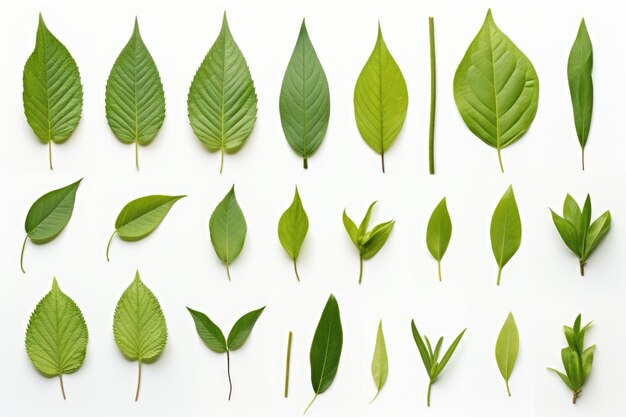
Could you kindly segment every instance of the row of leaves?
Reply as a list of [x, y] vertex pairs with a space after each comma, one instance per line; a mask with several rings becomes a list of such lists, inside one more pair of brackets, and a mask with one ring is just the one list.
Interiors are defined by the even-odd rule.
[[[486, 144], [496, 149], [502, 171], [501, 150], [521, 138], [529, 128], [536, 114], [539, 94], [539, 81], [532, 63], [496, 25], [490, 10], [481, 29], [471, 43], [456, 72], [454, 79], [454, 96], [459, 112], [470, 130]], [[257, 98], [253, 81], [246, 61], [231, 33], [224, 13], [221, 31], [195, 75], [188, 93], [188, 115], [193, 132], [209, 151], [221, 153], [220, 173], [223, 167], [224, 155], [238, 151], [246, 142], [256, 122]], [[23, 99], [26, 118], [39, 140], [49, 147], [50, 168], [52, 168], [52, 144], [65, 142], [77, 127], [81, 116], [83, 91], [77, 64], [63, 44], [48, 30], [40, 15], [35, 48], [25, 65], [23, 79]], [[138, 146], [150, 144], [161, 128], [165, 115], [165, 101], [162, 83], [155, 63], [140, 35], [136, 20], [132, 36], [113, 65], [106, 87], [106, 117], [115, 136], [123, 143], [135, 144], [135, 163], [138, 169]], [[308, 168], [308, 159], [318, 148], [325, 137], [330, 115], [330, 98], [328, 82], [303, 21], [297, 41], [283, 80], [279, 103], [281, 122], [288, 143], [303, 160], [304, 168]], [[408, 106], [408, 90], [403, 74], [387, 47], [379, 25], [376, 45], [357, 80], [354, 92], [354, 111], [359, 132], [366, 143], [381, 156], [382, 170], [386, 171], [384, 155], [394, 143], [403, 126]], [[589, 134], [593, 103], [592, 64], [592, 45], [583, 19], [569, 57], [568, 75], [576, 129], [583, 154]], [[435, 104], [434, 26], [430, 19], [432, 82], [430, 148], [434, 139]], [[435, 170], [431, 156], [431, 174]]]

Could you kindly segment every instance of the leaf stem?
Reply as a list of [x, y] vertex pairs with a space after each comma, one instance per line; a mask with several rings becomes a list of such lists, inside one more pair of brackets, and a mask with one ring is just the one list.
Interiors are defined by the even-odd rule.
[[498, 158], [500, 167], [502, 173], [504, 173], [504, 170], [501, 155], [501, 150], [502, 149], [498, 148], [497, 149]]
[[303, 165], [304, 169], [308, 169], [308, 161], [307, 156], [304, 156], [303, 159]]
[[288, 396], [289, 385], [290, 365], [291, 352], [292, 336], [292, 331], [289, 331], [288, 338], [287, 350], [286, 363], [285, 382], [284, 389], [284, 397], [287, 398]]
[[226, 269], [228, 280], [231, 281], [230, 269], [229, 268], [229, 263], [226, 263]]
[[300, 282], [300, 279], [297, 267], [296, 259], [294, 259], [293, 262], [295, 274], [298, 282]]
[[136, 169], [139, 170], [139, 166], [138, 151], [138, 141], [135, 141], [135, 159]]
[[135, 398], [135, 402], [139, 401], [138, 400], [141, 384], [141, 377], [142, 363], [140, 359], [138, 362], [138, 379], [136, 393]]
[[53, 170], [52, 157], [52, 142], [50, 139], [48, 142], [49, 166], [50, 170]]
[[220, 165], [220, 173], [221, 175], [223, 170], [224, 156], [224, 149], [222, 146], [221, 150]]
[[318, 396], [318, 393], [316, 393], [313, 398], [307, 406], [304, 411], [303, 414], [307, 414], [306, 413], [311, 406], [314, 402]]
[[430, 407], [430, 398], [431, 392], [432, 380], [430, 380], [428, 385], [427, 398], [427, 407]]
[[361, 253], [359, 256], [360, 261], [359, 276], [359, 284], [363, 283], [362, 282], [363, 270], [363, 256]]
[[381, 151], [381, 160], [382, 168], [382, 172], [385, 173], [385, 166], [384, 151]]
[[581, 277], [584, 277], [584, 271], [585, 261], [581, 260], [579, 260], [579, 265], [580, 273]]
[[509, 397], [511, 397], [511, 391], [510, 391], [508, 379], [505, 381], [507, 392]]
[[577, 399], [578, 397], [581, 393], [581, 391], [573, 391], [572, 404], [576, 404]]
[[229, 394], [228, 398], [229, 402], [231, 400], [232, 392], [232, 383], [230, 371], [230, 357], [229, 350], [226, 350], [227, 360], [227, 372], [229, 384]]
[[115, 230], [111, 236], [108, 242], [106, 250], [106, 259], [108, 263], [110, 261], [109, 256], [109, 251], [111, 243], [115, 235], [116, 235], [117, 231]]
[[64, 386], [62, 374], [59, 375], [60, 384], [62, 395], [64, 400], [66, 400], [66, 396]]
[[429, 29], [430, 51], [431, 86], [430, 113], [429, 140], [429, 172], [431, 175], [435, 175], [434, 156], [434, 144], [435, 122], [436, 96], [436, 61], [435, 50], [434, 27], [434, 18], [429, 16]]
[[441, 261], [439, 260], [437, 261], [438, 271], [438, 277], [440, 282], [442, 281], [441, 266]]
[[20, 258], [20, 267], [23, 273], [25, 274], [26, 272], [23, 266], [23, 260], [25, 248], [26, 242], [27, 244], [28, 235], [26, 235], [22, 246]]
[[584, 172], [585, 168], [585, 156], [584, 147], [582, 147], [582, 169]]
[[370, 404], [376, 400], [376, 399], [379, 395], [380, 394], [380, 390], [377, 390], [377, 391], [374, 397], [370, 400], [368, 404]]
[[497, 282], [497, 286], [501, 285], [500, 284], [500, 281], [501, 277], [502, 267], [499, 266], [498, 269]]

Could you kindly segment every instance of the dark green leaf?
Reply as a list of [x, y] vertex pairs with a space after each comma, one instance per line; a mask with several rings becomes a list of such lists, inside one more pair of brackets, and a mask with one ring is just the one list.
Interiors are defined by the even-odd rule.
[[193, 318], [197, 332], [200, 337], [209, 349], [217, 353], [221, 353], [226, 352], [227, 348], [226, 340], [223, 333], [219, 327], [212, 322], [205, 314], [187, 307], [187, 309]]
[[249, 312], [240, 318], [234, 325], [229, 333], [227, 342], [228, 350], [233, 351], [240, 348], [244, 344], [265, 307]]
[[236, 198], [234, 185], [221, 202], [217, 205], [210, 218], [209, 227], [211, 241], [218, 258], [226, 265], [227, 275], [229, 280], [231, 279], [230, 272], [230, 264], [237, 258], [244, 246], [247, 230], [245, 218]]

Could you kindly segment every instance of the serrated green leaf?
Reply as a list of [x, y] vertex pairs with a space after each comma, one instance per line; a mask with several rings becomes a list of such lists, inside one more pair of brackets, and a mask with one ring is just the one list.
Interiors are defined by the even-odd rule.
[[405, 80], [401, 71], [387, 47], [379, 23], [377, 40], [374, 49], [359, 76], [354, 90], [354, 109], [357, 126], [362, 137], [371, 149], [381, 155], [382, 172], [385, 173], [385, 164], [384, 155], [393, 144], [402, 128], [406, 116], [408, 105], [408, 92]]
[[470, 45], [457, 70], [454, 79], [454, 96], [457, 107], [468, 128], [483, 142], [497, 150], [501, 171], [504, 172], [501, 157], [501, 150], [515, 142], [524, 135], [529, 128], [537, 112], [539, 89], [539, 81], [533, 65], [523, 52], [497, 27], [489, 9], [482, 27]]
[[47, 28], [40, 13], [35, 48], [24, 66], [23, 79], [23, 102], [26, 119], [41, 143], [48, 145], [50, 170], [52, 167], [52, 143], [61, 144], [69, 138], [76, 128], [80, 120], [82, 109], [82, 88], [79, 71], [76, 63], [67, 49]]
[[63, 381], [63, 375], [77, 371], [82, 365], [85, 359], [88, 340], [88, 330], [82, 312], [73, 300], [61, 291], [55, 277], [50, 292], [38, 303], [30, 318], [26, 332], [26, 351], [33, 365], [43, 374], [50, 377], [59, 376], [63, 398], [66, 399]]
[[236, 199], [234, 185], [231, 189], [220, 203], [217, 205], [210, 218], [209, 227], [211, 242], [218, 257], [226, 266], [227, 275], [229, 280], [231, 279], [229, 266], [239, 255], [244, 245], [247, 231], [247, 227], [244, 215]]
[[293, 261], [295, 273], [298, 281], [300, 280], [296, 262], [306, 235], [308, 231], [309, 223], [308, 217], [304, 209], [297, 187], [296, 188], [294, 198], [292, 203], [288, 209], [283, 213], [279, 221], [278, 228], [278, 235], [281, 245]]
[[217, 353], [223, 353], [227, 351], [227, 345], [225, 337], [221, 329], [210, 320], [205, 314], [187, 307], [187, 309], [191, 315], [194, 321], [197, 333], [208, 348]]
[[257, 108], [257, 98], [253, 81], [246, 60], [231, 34], [226, 17], [224, 13], [221, 31], [195, 75], [189, 90], [188, 99], [188, 114], [191, 126], [196, 136], [210, 152], [221, 151], [220, 173], [222, 172], [224, 153], [234, 153], [244, 145], [251, 133], [256, 120]]
[[450, 241], [452, 230], [452, 224], [447, 207], [446, 198], [444, 197], [436, 207], [430, 217], [427, 228], [426, 241], [429, 252], [437, 262], [439, 279], [441, 282], [441, 261], [446, 251]]
[[330, 113], [330, 96], [328, 84], [325, 73], [311, 42], [303, 19], [298, 38], [284, 77], [281, 89], [279, 103], [281, 122], [287, 141], [293, 150], [303, 158], [304, 169], [308, 168], [308, 159], [317, 149], [323, 141], [328, 125]]
[[82, 180], [83, 179], [61, 188], [48, 192], [35, 201], [29, 210], [26, 217], [25, 226], [26, 235], [22, 247], [20, 259], [20, 267], [24, 274], [23, 259], [25, 246], [28, 239], [37, 244], [43, 244], [52, 240], [58, 236], [65, 227], [69, 221], [73, 212], [76, 192]]
[[381, 320], [378, 327], [375, 348], [371, 365], [371, 371], [377, 390], [376, 394], [370, 403], [374, 401], [378, 396], [386, 381], [388, 376], [388, 358], [385, 340], [382, 325], [382, 320]]
[[251, 333], [256, 322], [264, 310], [265, 306], [261, 308], [250, 312], [241, 317], [233, 326], [228, 336], [227, 342], [228, 350], [233, 351], [239, 349], [245, 342]]
[[135, 145], [135, 165], [139, 170], [138, 151], [138, 145], [147, 145], [155, 138], [163, 123], [165, 116], [165, 101], [163, 87], [156, 64], [141, 37], [137, 20], [136, 18], [132, 36], [115, 61], [107, 81], [105, 99], [106, 116], [109, 125], [118, 140], [124, 143]]
[[496, 207], [491, 221], [490, 234], [491, 238], [492, 250], [498, 266], [498, 270], [497, 285], [499, 285], [502, 269], [517, 251], [521, 243], [522, 231], [521, 220], [512, 187], [510, 185]]
[[513, 370], [517, 357], [519, 349], [519, 335], [516, 323], [512, 313], [509, 314], [500, 332], [496, 343], [495, 354], [497, 364], [501, 374], [504, 379], [509, 397], [511, 396], [509, 385], [509, 380]]

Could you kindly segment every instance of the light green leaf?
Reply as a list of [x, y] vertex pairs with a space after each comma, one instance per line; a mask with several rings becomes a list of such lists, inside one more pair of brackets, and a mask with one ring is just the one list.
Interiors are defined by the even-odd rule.
[[576, 227], [571, 223], [567, 220], [561, 217], [553, 211], [551, 209], [552, 218], [556, 228], [564, 242], [572, 252], [578, 256], [582, 256], [582, 253], [580, 251], [580, 246], [578, 240], [578, 233]]
[[119, 214], [115, 223], [115, 230], [111, 236], [107, 245], [106, 257], [109, 262], [109, 250], [113, 238], [116, 234], [122, 239], [128, 241], [135, 241], [143, 239], [154, 231], [158, 227], [175, 203], [186, 196], [150, 195], [133, 200], [126, 205]]
[[187, 307], [187, 309], [193, 318], [197, 332], [200, 337], [208, 348], [217, 353], [223, 353], [227, 351], [227, 344], [223, 333], [219, 327], [212, 322], [205, 314]]
[[52, 240], [58, 236], [65, 227], [69, 221], [73, 212], [76, 192], [82, 180], [83, 179], [64, 187], [48, 192], [35, 201], [28, 212], [25, 223], [25, 227], [26, 235], [22, 247], [20, 259], [20, 266], [23, 273], [25, 273], [23, 262], [24, 250], [28, 239], [37, 244], [43, 244]]
[[470, 45], [456, 72], [454, 80], [454, 96], [457, 107], [468, 128], [483, 142], [497, 150], [501, 170], [504, 172], [501, 157], [501, 150], [515, 142], [525, 134], [535, 117], [538, 105], [539, 81], [532, 63], [497, 26], [489, 9], [482, 27]]
[[392, 220], [375, 226], [371, 231], [366, 233], [362, 240], [362, 257], [366, 260], [370, 259], [380, 251], [386, 242], [393, 229], [396, 221]]
[[521, 221], [512, 186], [509, 186], [497, 206], [495, 210], [492, 218], [490, 231], [492, 250], [498, 266], [498, 272], [497, 285], [499, 285], [502, 269], [517, 251], [521, 245], [522, 230]]
[[26, 332], [26, 351], [33, 365], [44, 375], [50, 377], [59, 376], [63, 398], [66, 399], [63, 381], [63, 375], [77, 371], [82, 365], [85, 359], [88, 340], [88, 330], [82, 313], [73, 300], [62, 292], [54, 277], [51, 291], [38, 303], [30, 318]]
[[328, 125], [330, 113], [330, 96], [328, 84], [325, 73], [309, 38], [304, 19], [303, 19], [298, 39], [286, 71], [282, 84], [279, 102], [281, 122], [287, 140], [294, 152], [303, 157], [304, 169], [308, 168], [308, 159], [317, 149], [323, 141]]
[[375, 347], [371, 365], [372, 374], [377, 390], [376, 394], [370, 403], [374, 401], [378, 396], [386, 381], [388, 376], [388, 358], [385, 340], [382, 325], [382, 319], [379, 323]]
[[291, 205], [282, 215], [279, 221], [278, 228], [278, 235], [281, 245], [293, 261], [295, 273], [298, 281], [300, 281], [296, 262], [300, 252], [301, 247], [308, 231], [309, 224], [308, 217], [303, 207], [302, 202], [297, 187], [296, 188], [294, 198]]
[[515, 320], [511, 312], [509, 314], [500, 332], [496, 343], [495, 354], [497, 364], [501, 374], [505, 381], [507, 392], [510, 398], [511, 394], [509, 387], [509, 379], [512, 373], [517, 357], [519, 349], [519, 335]]
[[261, 308], [250, 312], [241, 317], [234, 325], [229, 333], [227, 341], [228, 350], [233, 351], [239, 349], [245, 343], [258, 319], [264, 310], [265, 306]]
[[450, 241], [452, 230], [452, 225], [447, 206], [445, 196], [433, 211], [429, 220], [427, 228], [426, 241], [428, 249], [437, 262], [439, 279], [441, 282], [441, 261], [446, 251]]
[[227, 275], [229, 280], [231, 279], [229, 266], [237, 258], [241, 251], [245, 241], [247, 230], [246, 222], [242, 211], [236, 199], [234, 185], [231, 189], [220, 203], [216, 207], [210, 218], [209, 227], [211, 242], [218, 257], [226, 266]]
[[257, 99], [253, 82], [246, 60], [231, 34], [226, 17], [224, 13], [221, 31], [199, 68], [191, 84], [188, 96], [188, 114], [191, 126], [196, 136], [210, 152], [221, 151], [220, 173], [222, 172], [224, 153], [235, 153], [245, 144], [255, 124], [257, 111]]
[[155, 63], [140, 35], [138, 23], [136, 18], [132, 36], [121, 52], [114, 64], [109, 76], [106, 87], [105, 104], [107, 121], [115, 136], [123, 143], [135, 145], [135, 165], [139, 170], [138, 151], [138, 145], [147, 145], [155, 138], [163, 123], [165, 116], [165, 101], [162, 83]]
[[355, 87], [354, 96], [354, 107], [357, 126], [364, 141], [376, 152], [381, 155], [382, 172], [385, 172], [384, 154], [390, 149], [397, 137], [403, 125], [406, 116], [408, 105], [408, 92], [405, 80], [401, 71], [385, 44], [379, 23], [377, 40], [373, 51], [360, 74]]
[[77, 127], [81, 117], [83, 92], [78, 67], [72, 56], [62, 43], [48, 30], [40, 13], [35, 48], [24, 66], [23, 79], [23, 102], [26, 119], [41, 143], [48, 145], [50, 170], [52, 167], [52, 143], [60, 144], [66, 141]]

